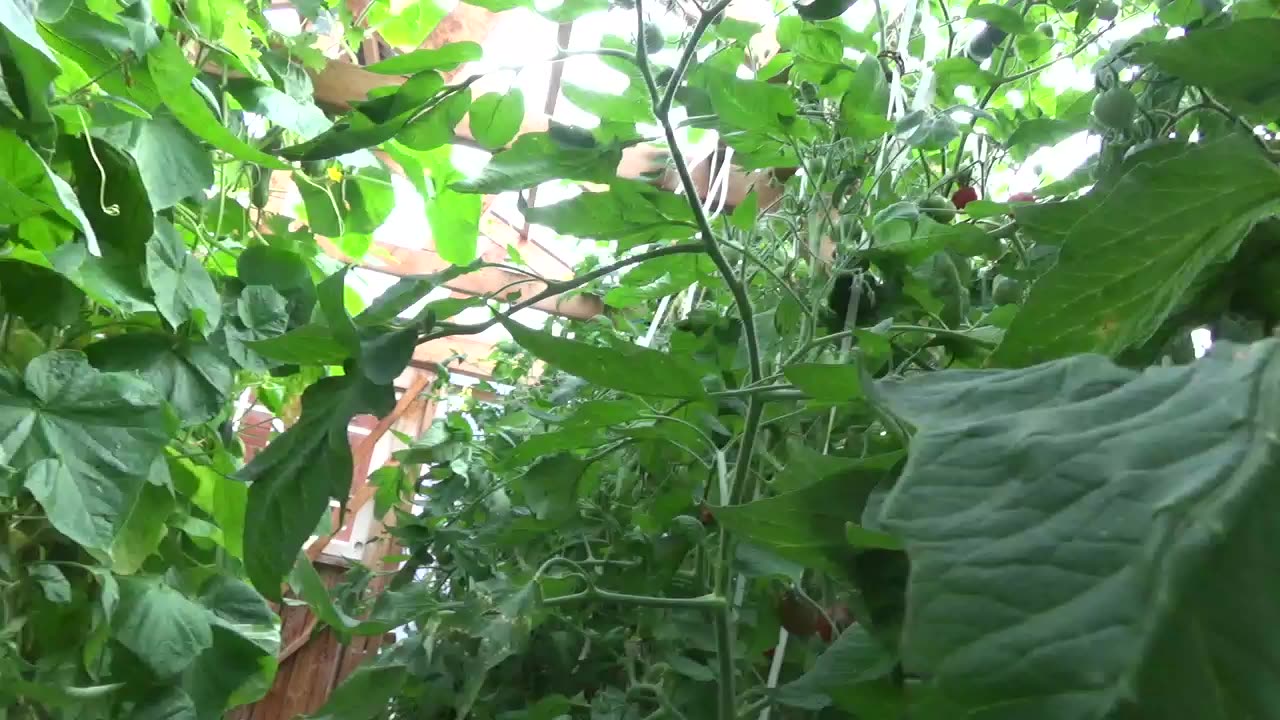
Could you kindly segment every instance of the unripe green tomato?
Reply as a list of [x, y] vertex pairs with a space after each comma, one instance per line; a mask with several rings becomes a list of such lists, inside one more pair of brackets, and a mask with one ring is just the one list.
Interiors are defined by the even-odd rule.
[[701, 540], [706, 532], [703, 524], [699, 519], [689, 515], [681, 515], [673, 518], [671, 532], [679, 535], [691, 542], [697, 542]]
[[24, 328], [15, 328], [10, 334], [5, 354], [10, 365], [19, 370], [25, 369], [28, 363], [46, 351], [45, 343], [37, 334]]
[[1126, 88], [1116, 87], [1099, 94], [1095, 99], [1092, 105], [1092, 112], [1095, 118], [1101, 126], [1115, 130], [1128, 130], [1131, 126], [1138, 109], [1136, 97]]
[[1103, 0], [1097, 4], [1095, 16], [1100, 19], [1106, 21], [1114, 20], [1118, 14], [1118, 5], [1110, 0]]
[[1023, 287], [1020, 280], [1001, 275], [994, 279], [992, 289], [992, 300], [996, 305], [1016, 304], [1021, 302], [1023, 297]]
[[955, 216], [955, 208], [949, 200], [940, 194], [935, 193], [922, 200], [919, 205], [922, 212], [936, 222], [943, 223], [951, 223]]
[[1052, 39], [1055, 37], [1055, 30], [1052, 24], [1046, 22], [1038, 25], [1036, 30], [1046, 37]]
[[644, 28], [644, 38], [646, 50], [649, 54], [655, 53], [664, 48], [665, 42], [665, 38], [660, 28], [655, 23], [647, 23]]

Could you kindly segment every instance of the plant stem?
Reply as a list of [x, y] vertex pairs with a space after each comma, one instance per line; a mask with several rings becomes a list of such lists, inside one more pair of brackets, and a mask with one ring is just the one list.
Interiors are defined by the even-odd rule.
[[729, 605], [723, 596], [711, 594], [690, 598], [675, 598], [635, 595], [602, 590], [591, 587], [579, 592], [546, 599], [541, 603], [545, 607], [551, 607], [589, 600], [596, 600], [634, 606], [676, 609], [718, 609], [725, 608]]
[[449, 336], [478, 334], [518, 311], [531, 306], [541, 301], [564, 293], [625, 267], [651, 259], [675, 254], [704, 252], [705, 246], [701, 243], [686, 243], [662, 247], [632, 256], [566, 281], [547, 281], [547, 287], [542, 291], [515, 304], [508, 310], [483, 323], [465, 324], [442, 323], [434, 330], [422, 336], [420, 340], [422, 342]]
[[681, 184], [700, 231], [706, 251], [729, 288], [741, 317], [747, 349], [750, 373], [749, 380], [755, 380], [762, 376], [760, 354], [755, 329], [752, 305], [745, 289], [735, 276], [733, 269], [725, 257], [711, 227], [669, 118], [670, 105], [697, 48], [698, 41], [712, 21], [728, 6], [730, 0], [722, 0], [699, 18], [670, 80], [665, 94], [659, 100], [658, 90], [649, 65], [643, 34], [645, 22], [642, 2], [637, 2], [638, 42], [636, 61], [650, 91], [654, 114], [663, 128], [673, 163], [681, 180]]

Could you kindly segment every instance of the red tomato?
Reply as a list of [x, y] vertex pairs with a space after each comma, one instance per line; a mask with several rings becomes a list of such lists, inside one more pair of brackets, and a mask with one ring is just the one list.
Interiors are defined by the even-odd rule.
[[710, 509], [705, 505], [700, 506], [700, 520], [703, 526], [708, 526], [712, 525], [716, 522], [714, 516]]
[[951, 199], [954, 206], [959, 210], [963, 210], [967, 204], [978, 199], [978, 194], [976, 188], [969, 186], [959, 188], [953, 195]]
[[1012, 194], [1009, 198], [1009, 202], [1020, 203], [1027, 203], [1034, 202], [1036, 198], [1033, 192], [1019, 192]]
[[833, 629], [826, 617], [819, 617], [817, 623], [816, 632], [823, 642], [830, 643], [833, 636]]

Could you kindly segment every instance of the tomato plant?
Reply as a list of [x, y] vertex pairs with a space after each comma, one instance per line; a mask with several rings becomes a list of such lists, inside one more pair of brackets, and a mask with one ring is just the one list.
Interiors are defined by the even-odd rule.
[[[730, 4], [573, 1], [538, 11], [555, 23], [608, 14], [603, 41], [554, 60], [599, 62], [628, 84], [613, 94], [569, 85], [564, 97], [599, 122], [524, 133], [520, 91], [472, 95], [477, 76], [444, 74], [482, 55], [474, 42], [421, 51], [433, 4], [305, 3], [297, 10], [341, 39], [273, 30], [265, 3], [0, 0], [0, 464], [0, 713], [14, 718], [216, 718], [263, 695], [275, 678], [285, 588], [344, 638], [395, 632], [398, 639], [358, 670], [316, 718], [1122, 718], [1274, 717], [1274, 530], [1278, 287], [1276, 6], [1267, 0], [1144, 2], [784, 2], [768, 26], [736, 17]], [[353, 416], [390, 413], [397, 380], [420, 343], [502, 331], [492, 374], [467, 401], [408, 442], [377, 486], [402, 554], [391, 571], [357, 565], [330, 591], [300, 551], [348, 494], [354, 463], [346, 429]], [[555, 183], [580, 183], [580, 193], [519, 209], [530, 224], [597, 243], [575, 274], [518, 297], [428, 298], [440, 286], [492, 264], [476, 260], [482, 198]], [[416, 191], [444, 270], [361, 295], [358, 265], [392, 217], [397, 173]], [[314, 103], [316, 74], [367, 39], [366, 22], [400, 52], [369, 68], [402, 79], [341, 110]], [[756, 184], [720, 203], [686, 152], [705, 138]], [[250, 395], [290, 425], [246, 461], [236, 399]], [[617, 175], [624, 149], [660, 144], [678, 181], [671, 188]], [[599, 296], [608, 311], [590, 319], [527, 322], [526, 307], [580, 291]], [[474, 173], [454, 164], [464, 115], [471, 144], [492, 152]], [[533, 3], [475, 1], [483, 8], [534, 12]], [[1216, 346], [1200, 358], [1191, 341], [1208, 333]]]

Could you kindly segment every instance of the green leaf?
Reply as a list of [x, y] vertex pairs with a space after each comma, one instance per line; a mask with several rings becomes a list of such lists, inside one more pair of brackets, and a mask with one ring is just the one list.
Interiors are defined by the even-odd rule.
[[384, 518], [386, 514], [399, 505], [406, 484], [407, 476], [403, 467], [397, 464], [385, 466], [374, 471], [368, 478], [368, 483], [376, 488], [374, 495], [374, 513], [377, 518]]
[[663, 240], [686, 239], [698, 233], [691, 210], [682, 196], [656, 189], [643, 182], [619, 179], [614, 181], [606, 192], [584, 192], [563, 202], [536, 207], [521, 206], [525, 217], [531, 223], [543, 225], [560, 234], [603, 241], [617, 241], [619, 250]]
[[[1057, 264], [1036, 283], [988, 364], [995, 366], [1022, 366], [1075, 353], [1096, 352], [1112, 355], [1148, 339], [1183, 299], [1183, 295], [1204, 268], [1230, 258], [1251, 223], [1273, 206], [1280, 191], [1280, 172], [1246, 139], [1232, 137], [1191, 146], [1155, 161], [1136, 165], [1101, 193], [1096, 203], [1067, 233]], [[1015, 212], [1020, 221], [1026, 208], [1037, 214], [1038, 205], [1016, 207]]]
[[58, 60], [38, 32], [35, 18], [32, 12], [32, 6], [21, 0], [0, 0], [0, 25], [15, 38], [40, 54], [48, 63], [52, 67], [57, 67]]
[[652, 105], [646, 89], [634, 82], [622, 93], [617, 93], [594, 90], [571, 83], [565, 83], [561, 89], [564, 98], [586, 112], [601, 118], [607, 118], [610, 122], [629, 123], [653, 123]]
[[300, 135], [305, 140], [310, 140], [329, 130], [334, 124], [314, 103], [301, 101], [273, 87], [245, 78], [239, 78], [228, 81], [228, 90], [245, 109], [263, 116], [272, 122]]
[[1278, 707], [1267, 689], [1279, 612], [1270, 601], [1276, 514], [1280, 509], [1273, 445], [1279, 369], [1276, 340], [1244, 346], [1220, 342], [1207, 357], [1190, 365], [1127, 370], [1091, 354], [1012, 371], [943, 371], [877, 385], [890, 411], [917, 427], [905, 471], [883, 504], [882, 524], [905, 540], [911, 561], [902, 653], [906, 672], [928, 678], [943, 717], [1027, 718], [1136, 717], [1266, 717]]
[[28, 574], [40, 587], [43, 594], [48, 601], [58, 604], [70, 603], [72, 599], [72, 589], [70, 583], [58, 566], [47, 563], [33, 563], [28, 568]]
[[134, 720], [196, 720], [199, 716], [195, 705], [190, 696], [183, 689], [176, 687], [170, 687], [163, 690], [154, 692], [136, 707], [132, 716]]
[[238, 578], [219, 573], [207, 581], [201, 588], [197, 599], [209, 612], [212, 625], [228, 630], [256, 645], [264, 654], [274, 657], [280, 649], [280, 618], [252, 587]]
[[679, 357], [635, 345], [599, 347], [533, 330], [514, 321], [503, 318], [502, 323], [515, 341], [534, 355], [561, 370], [603, 387], [649, 396], [696, 399], [706, 396], [698, 372]]
[[1023, 160], [1039, 148], [1056, 144], [1086, 127], [1088, 123], [1087, 116], [1066, 120], [1055, 118], [1034, 118], [1021, 123], [1008, 138], [1007, 145], [1017, 160]]
[[330, 129], [306, 142], [284, 148], [280, 153], [282, 157], [297, 160], [329, 159], [378, 145], [391, 139], [413, 119], [439, 101], [438, 94], [444, 86], [443, 78], [435, 71], [425, 71], [411, 77], [390, 94], [377, 97], [356, 105], [354, 109]]
[[146, 263], [147, 277], [154, 292], [156, 307], [173, 328], [177, 329], [189, 321], [206, 337], [221, 321], [221, 299], [208, 272], [200, 261], [192, 255], [168, 220], [158, 219], [155, 226], [155, 233], [146, 244]]
[[219, 414], [229, 398], [233, 381], [233, 370], [227, 359], [210, 345], [160, 333], [140, 332], [118, 335], [93, 343], [84, 349], [93, 366], [105, 371], [131, 372], [137, 374], [169, 402], [184, 426], [192, 426], [207, 422]]
[[111, 548], [112, 570], [119, 574], [131, 574], [139, 571], [147, 558], [156, 552], [168, 531], [167, 521], [176, 507], [172, 492], [168, 487], [150, 482], [142, 485], [137, 499], [130, 509]]
[[360, 352], [360, 340], [354, 323], [346, 308], [345, 301], [345, 279], [349, 268], [345, 267], [327, 278], [316, 288], [319, 307], [328, 328], [335, 340], [347, 350], [353, 356]]
[[862, 398], [864, 394], [862, 390], [861, 369], [857, 363], [834, 364], [807, 363], [789, 366], [784, 369], [784, 376], [792, 383], [814, 399], [835, 402], [845, 402]]
[[245, 529], [245, 545], [254, 549], [245, 559], [246, 571], [253, 584], [268, 598], [278, 601], [281, 582], [294, 564], [298, 551], [313, 532], [331, 497], [346, 501], [352, 477], [353, 464], [347, 428], [351, 418], [359, 414], [385, 415], [394, 405], [394, 392], [390, 386], [376, 386], [358, 375], [323, 378], [307, 389], [302, 398], [301, 418], [241, 470], [238, 476], [250, 483]]
[[467, 87], [448, 95], [424, 113], [414, 116], [395, 136], [397, 141], [414, 150], [425, 151], [447, 144], [454, 138], [456, 127], [468, 113], [472, 101], [471, 89]]
[[523, 492], [527, 503], [539, 519], [562, 522], [577, 514], [578, 489], [581, 478], [588, 466], [587, 462], [568, 453], [559, 453], [544, 458], [533, 465], [520, 480], [519, 486]]
[[892, 672], [898, 661], [894, 653], [859, 623], [844, 631], [818, 659], [810, 670], [800, 677], [779, 687], [774, 697], [782, 704], [809, 710], [819, 710], [830, 705], [833, 695], [838, 696], [843, 688], [883, 678]]
[[268, 369], [266, 363], [250, 347], [248, 343], [284, 334], [289, 322], [288, 301], [273, 288], [265, 285], [248, 285], [237, 300], [237, 324], [228, 323], [225, 328], [228, 353], [242, 368], [263, 370]]
[[965, 16], [971, 19], [982, 20], [995, 27], [1009, 34], [1018, 34], [1026, 31], [1026, 24], [1020, 12], [1014, 8], [1000, 4], [974, 4], [969, 6]]
[[797, 109], [790, 89], [786, 86], [758, 80], [739, 79], [730, 73], [707, 67], [705, 81], [713, 108], [723, 124], [733, 128], [771, 133], [789, 134], [789, 127], [796, 117]]
[[1249, 114], [1269, 118], [1280, 110], [1280, 90], [1272, 70], [1280, 59], [1280, 18], [1270, 17], [1239, 20], [1219, 26], [1202, 28], [1178, 38], [1145, 45], [1137, 50], [1137, 57], [1190, 84], [1203, 87], [1216, 97]]
[[539, 14], [551, 21], [559, 24], [571, 22], [587, 14], [608, 10], [610, 6], [609, 0], [563, 0], [560, 4], [548, 10], [538, 10]]
[[377, 384], [392, 384], [407, 367], [418, 344], [419, 330], [417, 324], [401, 328], [373, 328], [361, 333], [359, 352], [359, 368], [368, 379]]
[[51, 211], [72, 226], [79, 228], [88, 236], [90, 248], [97, 248], [96, 238], [92, 226], [84, 214], [74, 193], [67, 184], [53, 173], [38, 154], [16, 134], [6, 128], [0, 128], [0, 224], [13, 225]]
[[327, 701], [315, 714], [306, 716], [312, 720], [373, 720], [384, 715], [391, 700], [399, 694], [409, 676], [408, 669], [404, 664], [371, 662], [360, 666], [348, 679], [336, 688]]
[[136, 120], [126, 124], [105, 128], [94, 134], [129, 154], [135, 162], [141, 179], [154, 210], [164, 210], [184, 200], [198, 195], [215, 184], [214, 171], [209, 154], [194, 136], [175, 119], [167, 115], [159, 115], [149, 120]]
[[30, 361], [22, 379], [8, 372], [0, 373], [0, 440], [7, 453], [6, 463], [26, 472], [25, 485], [45, 511], [53, 527], [104, 561], [111, 559], [115, 541], [139, 499], [155, 458], [168, 439], [168, 424], [159, 395], [141, 380], [122, 373], [101, 373], [89, 365], [82, 354], [71, 351], [53, 351]]
[[345, 635], [360, 626], [360, 622], [352, 618], [334, 603], [334, 599], [321, 576], [305, 553], [299, 553], [292, 569], [289, 574], [289, 583], [296, 595], [308, 603], [318, 619], [341, 634]]
[[893, 128], [893, 124], [886, 117], [889, 101], [889, 88], [884, 77], [884, 71], [877, 57], [866, 57], [858, 66], [853, 80], [840, 102], [840, 128], [844, 133], [857, 140], [867, 140], [878, 137]]
[[277, 170], [288, 170], [288, 166], [279, 160], [242, 141], [223, 124], [193, 87], [197, 70], [190, 65], [172, 35], [166, 34], [146, 56], [146, 68], [164, 103], [178, 120], [196, 136], [239, 159]]
[[244, 520], [247, 501], [247, 486], [243, 483], [230, 479], [211, 467], [196, 464], [185, 458], [167, 457], [169, 469], [177, 484], [179, 478], [185, 478], [192, 502], [212, 519], [222, 531], [224, 547], [234, 558], [243, 559]]
[[92, 225], [104, 253], [132, 262], [144, 260], [146, 242], [152, 237], [154, 230], [154, 210], [133, 158], [106, 142], [92, 139], [92, 150], [87, 136], [82, 138], [66, 138], [62, 146], [67, 149], [76, 178], [75, 190], [84, 213]]
[[856, 0], [811, 0], [805, 3], [796, 3], [795, 8], [800, 17], [810, 22], [830, 20], [838, 17], [855, 4]]
[[441, 257], [455, 266], [465, 266], [476, 260], [480, 218], [483, 202], [478, 195], [460, 192], [453, 187], [453, 182], [462, 177], [452, 163], [452, 150], [448, 146], [413, 155], [414, 160], [422, 163], [421, 169], [429, 175], [431, 190], [423, 195], [425, 201], [432, 241]]
[[743, 201], [735, 208], [730, 216], [730, 222], [734, 227], [743, 232], [749, 232], [754, 228], [758, 214], [758, 193], [753, 188], [745, 197]]
[[411, 75], [427, 70], [450, 70], [462, 64], [481, 59], [483, 52], [480, 45], [470, 41], [461, 41], [447, 44], [435, 49], [421, 49], [400, 55], [364, 67], [369, 72], [394, 75]]
[[248, 341], [246, 345], [261, 356], [279, 362], [297, 364], [340, 365], [352, 355], [347, 347], [336, 339], [328, 326], [320, 323], [309, 323], [277, 336], [259, 340]]
[[474, 6], [483, 8], [492, 12], [496, 13], [518, 8], [526, 7], [531, 8], [534, 4], [532, 0], [467, 0], [467, 4]]
[[519, 136], [511, 147], [495, 154], [477, 178], [454, 183], [453, 188], [466, 193], [491, 194], [533, 187], [549, 180], [562, 179], [607, 183], [613, 180], [622, 155], [622, 147], [610, 144], [597, 144], [590, 147], [569, 146], [557, 142], [550, 133], [527, 133]]
[[505, 93], [492, 92], [481, 96], [473, 102], [469, 115], [469, 127], [474, 138], [484, 147], [494, 149], [505, 147], [515, 136], [519, 130], [525, 115], [523, 92], [513, 86]]
[[0, 261], [0, 297], [3, 297], [5, 310], [21, 318], [33, 328], [53, 327], [57, 328], [69, 326], [79, 319], [86, 295], [81, 290], [60, 274], [51, 269], [21, 261]]
[[859, 523], [871, 490], [887, 475], [885, 471], [872, 468], [858, 468], [823, 479], [796, 490], [742, 504], [716, 507], [714, 512], [717, 522], [741, 537], [769, 550], [784, 558], [818, 570], [841, 573], [844, 559], [852, 552], [846, 537], [846, 524]]
[[199, 654], [212, 645], [213, 641], [208, 615], [204, 609], [156, 577], [121, 577], [119, 581], [121, 595], [119, 604], [111, 620], [113, 635], [160, 678], [175, 676], [192, 663]]

